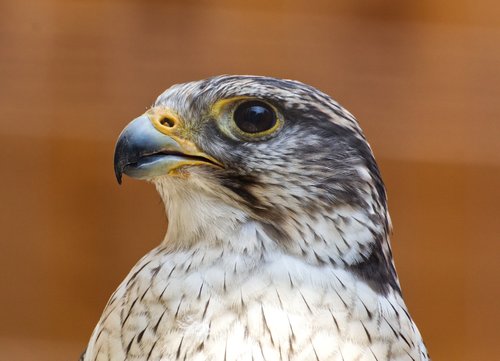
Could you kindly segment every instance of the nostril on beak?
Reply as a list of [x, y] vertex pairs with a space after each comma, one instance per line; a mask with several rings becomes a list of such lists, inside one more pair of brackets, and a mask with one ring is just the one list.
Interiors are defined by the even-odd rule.
[[176, 125], [177, 121], [176, 120], [171, 118], [167, 116], [166, 116], [164, 117], [163, 117], [159, 120], [160, 124], [166, 127], [172, 128]]

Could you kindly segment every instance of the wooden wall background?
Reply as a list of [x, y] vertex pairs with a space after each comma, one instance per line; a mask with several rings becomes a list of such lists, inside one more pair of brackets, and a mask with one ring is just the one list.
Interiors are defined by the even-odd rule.
[[113, 179], [112, 158], [115, 139], [126, 123], [146, 109], [160, 92], [172, 84], [223, 73], [247, 73], [299, 79], [323, 89], [351, 110], [359, 119], [377, 155], [388, 189], [394, 226], [393, 247], [407, 302], [435, 360], [494, 360], [498, 354], [499, 329], [500, 139], [500, 5], [492, 0], [351, 1], [304, 0], [284, 1], [124, 1], [0, 0], [0, 26], [0, 356], [0, 360], [77, 360], [107, 299], [137, 259], [160, 241], [166, 226], [159, 198], [151, 186], [127, 179], [121, 188]]

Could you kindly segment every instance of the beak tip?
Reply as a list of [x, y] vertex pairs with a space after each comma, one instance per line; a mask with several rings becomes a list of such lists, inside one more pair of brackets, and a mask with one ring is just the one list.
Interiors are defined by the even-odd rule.
[[120, 186], [122, 183], [122, 172], [118, 170], [115, 170], [115, 176], [118, 183]]
[[122, 173], [123, 173], [121, 168], [115, 160], [115, 164], [114, 171], [116, 179], [119, 185], [123, 184], [122, 183]]

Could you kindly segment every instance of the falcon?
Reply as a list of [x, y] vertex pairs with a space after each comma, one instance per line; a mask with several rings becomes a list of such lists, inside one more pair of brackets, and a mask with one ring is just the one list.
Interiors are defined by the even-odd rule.
[[120, 184], [123, 174], [153, 183], [164, 202], [169, 228], [160, 244], [140, 260], [111, 297], [82, 357], [83, 361], [202, 361], [288, 360], [339, 361], [418, 361], [429, 360], [422, 338], [404, 303], [389, 241], [391, 227], [384, 184], [372, 152], [355, 118], [329, 96], [310, 86], [296, 81], [254, 76], [220, 76], [173, 86], [160, 95], [152, 107], [125, 128], [117, 140], [114, 162], [116, 177]]

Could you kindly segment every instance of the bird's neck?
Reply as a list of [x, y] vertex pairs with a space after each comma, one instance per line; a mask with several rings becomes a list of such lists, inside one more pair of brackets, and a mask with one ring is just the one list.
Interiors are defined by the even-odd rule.
[[279, 222], [272, 219], [266, 221], [256, 220], [243, 210], [230, 205], [213, 196], [184, 189], [180, 191], [170, 188], [168, 193], [160, 192], [165, 203], [168, 220], [168, 229], [163, 243], [175, 249], [197, 247], [222, 247], [227, 250], [232, 249], [236, 250], [258, 249], [252, 244], [255, 240], [254, 234], [261, 235], [273, 241], [283, 252], [305, 258], [310, 263], [315, 264], [332, 263], [338, 265], [351, 265], [369, 257], [376, 242], [388, 242], [384, 222], [360, 207], [340, 206], [331, 208], [328, 212], [300, 213]]
[[312, 263], [322, 264], [327, 263], [339, 265], [350, 265], [355, 264], [370, 255], [373, 244], [378, 241], [386, 241], [386, 234], [383, 226], [368, 214], [365, 210], [348, 206], [339, 206], [331, 209], [328, 213], [302, 214], [283, 227], [291, 241], [286, 243], [286, 247], [289, 252], [305, 257]]
[[392, 289], [396, 292], [400, 292], [399, 282], [393, 262], [389, 238], [390, 223], [386, 209], [382, 213], [373, 212], [373, 207], [367, 207], [344, 205], [338, 205], [329, 209], [310, 214], [303, 213], [298, 215], [282, 226], [282, 244], [288, 254], [292, 254], [300, 258], [306, 263], [320, 267], [332, 267], [349, 271], [361, 278], [375, 290], [381, 293], [385, 293]]
[[393, 264], [388, 237], [388, 220], [379, 213], [371, 212], [366, 207], [341, 205], [313, 213], [297, 213], [288, 219], [279, 221], [270, 219], [266, 221], [256, 219], [243, 210], [224, 202], [220, 198], [183, 188], [167, 189], [157, 187], [165, 203], [169, 224], [163, 243], [164, 248], [171, 251], [180, 250], [208, 249], [225, 251], [225, 255], [230, 253], [239, 254], [254, 261], [261, 260], [281, 254], [296, 257], [313, 266], [329, 266], [342, 269], [351, 269], [381, 290], [399, 287]]

